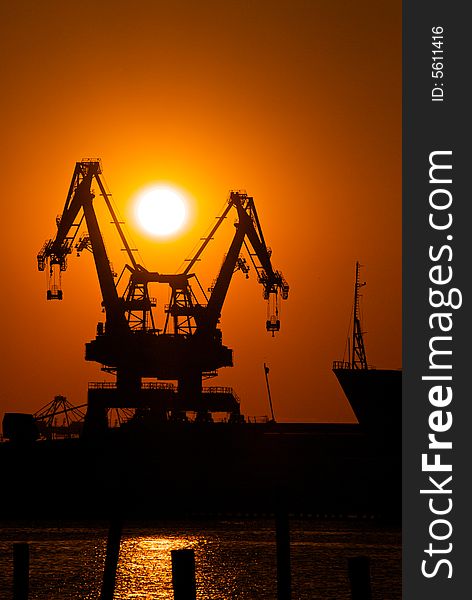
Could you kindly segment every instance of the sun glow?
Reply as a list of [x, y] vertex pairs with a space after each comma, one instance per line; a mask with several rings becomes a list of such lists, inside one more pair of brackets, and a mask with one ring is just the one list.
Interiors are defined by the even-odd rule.
[[150, 234], [157, 237], [167, 237], [177, 233], [183, 229], [188, 220], [189, 214], [189, 204], [188, 199], [185, 193], [177, 188], [166, 184], [152, 184], [137, 192], [133, 200], [136, 221], [137, 221], [140, 227]]

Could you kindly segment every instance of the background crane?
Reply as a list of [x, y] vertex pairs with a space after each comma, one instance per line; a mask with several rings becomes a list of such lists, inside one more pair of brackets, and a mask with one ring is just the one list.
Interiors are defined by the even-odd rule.
[[[116, 374], [116, 383], [90, 384], [86, 424], [90, 428], [104, 426], [107, 408], [134, 408], [151, 411], [163, 418], [170, 412], [175, 418], [193, 410], [199, 419], [211, 419], [211, 412], [228, 412], [235, 416], [239, 415], [239, 402], [230, 388], [202, 388], [202, 379], [215, 374], [218, 368], [233, 365], [232, 350], [223, 344], [221, 331], [218, 326], [223, 306], [233, 274], [240, 269], [246, 276], [250, 268], [246, 260], [240, 256], [242, 248], [246, 248], [269, 306], [266, 329], [273, 334], [280, 329], [279, 301], [288, 297], [289, 287], [282, 274], [271, 266], [271, 251], [266, 245], [253, 199], [243, 192], [233, 191], [221, 216], [181, 273], [165, 274], [148, 270], [136, 261], [100, 176], [102, 172], [100, 161], [91, 159], [77, 162], [62, 214], [57, 218], [57, 235], [45, 243], [38, 255], [38, 269], [48, 273], [48, 300], [62, 300], [61, 273], [67, 269], [67, 257], [75, 249], [79, 253], [87, 249], [93, 254], [105, 313], [105, 322], [98, 324], [96, 338], [86, 344], [85, 360], [99, 362], [103, 370]], [[234, 237], [217, 276], [207, 295], [192, 269], [232, 208], [238, 211]], [[123, 245], [128, 259], [118, 281], [109, 260], [93, 204], [95, 196], [91, 186], [95, 180]], [[156, 330], [153, 312], [156, 302], [149, 294], [150, 283], [167, 284], [171, 290], [170, 302], [165, 308], [166, 317], [163, 331]], [[129, 278], [124, 293], [120, 295], [116, 287], [127, 274]], [[79, 238], [83, 221], [88, 231]], [[158, 379], [154, 382], [142, 382], [146, 378]], [[191, 283], [197, 284], [198, 293], [193, 289]], [[168, 381], [177, 381], [177, 388], [173, 385]]]

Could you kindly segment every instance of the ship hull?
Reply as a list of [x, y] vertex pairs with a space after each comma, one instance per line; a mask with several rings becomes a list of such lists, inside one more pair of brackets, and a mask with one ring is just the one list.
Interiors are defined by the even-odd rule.
[[397, 434], [399, 438], [401, 434], [401, 420], [402, 374], [401, 370], [333, 368], [333, 371], [339, 382], [348, 400], [359, 423], [363, 429], [371, 433], [382, 435], [387, 432]]

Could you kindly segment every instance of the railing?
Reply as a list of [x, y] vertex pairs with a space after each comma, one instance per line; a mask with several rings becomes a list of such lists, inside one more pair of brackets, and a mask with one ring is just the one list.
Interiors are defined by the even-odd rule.
[[236, 393], [235, 393], [233, 388], [229, 387], [219, 386], [210, 386], [208, 387], [204, 387], [202, 388], [202, 392], [203, 394], [207, 393], [211, 394], [212, 393], [229, 394], [230, 395], [235, 399], [238, 404], [240, 404], [240, 400]]
[[[145, 382], [141, 384], [141, 389], [149, 389], [170, 390], [174, 391], [176, 389], [175, 385], [171, 383], [155, 382]], [[88, 389], [117, 389], [117, 385], [116, 382], [89, 382]]]
[[176, 389], [175, 385], [171, 383], [155, 382], [144, 382], [141, 387], [143, 389], [161, 389], [170, 390], [174, 391]]
[[335, 369], [351, 369], [352, 367], [350, 363], [345, 361], [333, 361], [333, 365], [332, 368]]
[[88, 385], [88, 389], [116, 389], [117, 386], [115, 382], [89, 382]]
[[[352, 364], [350, 362], [342, 361], [333, 361], [333, 370], [336, 369], [343, 370], [349, 369], [349, 370], [353, 368]], [[376, 370], [377, 368], [376, 366], [369, 364], [368, 364], [367, 368], [363, 367], [362, 369], [358, 366], [357, 362], [355, 368], [359, 370]], [[396, 370], [402, 370], [400, 369], [393, 369]]]
[[219, 386], [206, 386], [202, 388], [202, 392], [205, 393], [222, 393], [234, 395], [234, 393], [233, 388], [229, 387]]
[[[228, 394], [234, 397], [238, 403], [240, 402], [238, 397], [232, 387], [220, 386], [206, 386], [202, 388], [202, 394]], [[143, 382], [141, 385], [141, 389], [146, 390], [166, 390], [176, 392], [177, 388], [173, 383], [155, 382]], [[89, 382], [88, 389], [94, 390], [101, 389], [117, 389], [117, 385], [116, 382]]]
[[[174, 308], [185, 310], [198, 308], [207, 308], [207, 304], [197, 303], [192, 306], [185, 306], [177, 304], [173, 304], [167, 303], [168, 304], [164, 304], [164, 310], [165, 312], [169, 312]], [[181, 315], [184, 316], [186, 315]]]

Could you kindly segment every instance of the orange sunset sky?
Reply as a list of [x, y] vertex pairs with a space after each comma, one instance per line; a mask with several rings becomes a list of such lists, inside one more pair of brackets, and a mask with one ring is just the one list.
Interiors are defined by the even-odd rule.
[[[271, 388], [277, 419], [285, 421], [354, 421], [354, 417], [330, 368], [333, 360], [342, 358], [351, 310], [356, 259], [363, 264], [366, 347], [369, 362], [379, 367], [401, 367], [401, 2], [296, 0], [217, 0], [78, 2], [2, 2], [0, 23], [2, 66], [2, 200], [2, 341], [0, 411], [33, 412], [61, 393], [77, 406], [86, 402], [87, 382], [106, 379], [97, 364], [84, 362], [84, 344], [95, 336], [96, 321], [101, 320], [99, 287], [91, 255], [71, 256], [63, 279], [64, 301], [46, 302], [46, 277], [36, 269], [36, 255], [45, 240], [55, 234], [55, 218], [62, 210], [75, 163], [85, 157], [101, 157], [107, 185], [148, 270], [174, 273], [220, 212], [231, 189], [244, 189], [254, 197], [275, 268], [282, 270], [292, 289], [282, 308], [280, 333], [273, 339], [265, 330], [266, 306], [252, 269], [249, 281], [239, 272], [234, 277], [222, 315], [223, 342], [234, 350], [235, 368], [223, 370], [210, 384], [234, 386], [246, 415], [269, 414], [262, 363], [269, 363]], [[182, 187], [193, 199], [193, 219], [183, 235], [164, 241], [150, 239], [134, 222], [130, 198], [139, 188], [158, 180]], [[216, 275], [233, 230], [231, 220], [207, 250], [196, 271], [207, 288]], [[120, 271], [124, 258], [106, 217], [104, 221], [96, 198], [97, 208], [115, 270]], [[154, 292], [162, 301], [156, 312], [160, 321], [168, 290]]]

